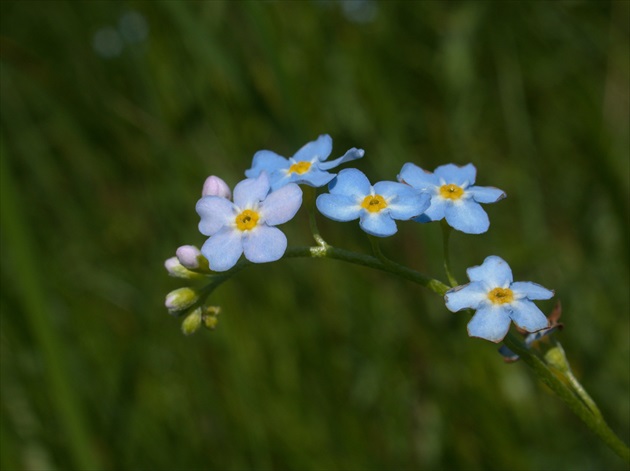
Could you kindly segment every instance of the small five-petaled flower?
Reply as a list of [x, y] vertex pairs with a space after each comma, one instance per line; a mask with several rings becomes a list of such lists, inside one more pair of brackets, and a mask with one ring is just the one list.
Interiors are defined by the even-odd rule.
[[298, 185], [290, 183], [277, 190], [270, 193], [270, 184], [267, 172], [261, 172], [257, 178], [246, 179], [237, 184], [233, 191], [234, 203], [225, 197], [212, 195], [202, 197], [196, 205], [196, 209], [201, 218], [199, 229], [202, 234], [210, 237], [201, 248], [201, 252], [208, 260], [210, 269], [216, 271], [224, 271], [233, 267], [243, 253], [248, 260], [255, 263], [264, 263], [278, 260], [284, 255], [287, 245], [286, 236], [274, 226], [285, 223], [294, 217], [302, 204], [302, 192]]
[[372, 186], [367, 178], [360, 170], [350, 168], [342, 170], [329, 186], [329, 192], [319, 196], [316, 201], [317, 208], [325, 216], [336, 221], [348, 221], [359, 219], [361, 228], [369, 234], [380, 237], [390, 236], [397, 232], [397, 227], [394, 220], [408, 220], [418, 216], [430, 206], [430, 195], [398, 182], [381, 181]]
[[314, 187], [321, 187], [330, 182], [336, 175], [327, 171], [343, 163], [363, 157], [364, 153], [362, 149], [351, 148], [343, 156], [331, 161], [326, 161], [332, 150], [332, 138], [328, 135], [320, 135], [317, 140], [307, 143], [290, 158], [286, 158], [268, 150], [257, 151], [253, 158], [252, 167], [245, 172], [246, 177], [255, 178], [263, 171], [268, 171], [272, 190], [275, 190], [289, 183], [305, 184]]
[[398, 176], [398, 180], [420, 190], [428, 192], [431, 196], [431, 206], [415, 221], [422, 222], [438, 221], [445, 218], [448, 224], [459, 231], [471, 234], [479, 234], [487, 231], [489, 227], [489, 217], [479, 203], [493, 203], [505, 198], [506, 194], [499, 188], [474, 186], [476, 175], [476, 168], [471, 164], [460, 167], [453, 164], [449, 164], [437, 167], [433, 173], [424, 170], [412, 163], [406, 163]]
[[453, 312], [465, 309], [471, 309], [476, 311], [468, 326], [469, 336], [482, 338], [498, 343], [506, 336], [512, 320], [520, 329], [529, 332], [535, 332], [548, 327], [548, 319], [532, 301], [549, 299], [555, 295], [553, 291], [531, 282], [513, 282], [512, 272], [508, 264], [501, 258], [497, 256], [489, 256], [484, 261], [482, 265], [468, 268], [467, 273], [471, 283], [450, 289], [445, 295], [446, 307]]

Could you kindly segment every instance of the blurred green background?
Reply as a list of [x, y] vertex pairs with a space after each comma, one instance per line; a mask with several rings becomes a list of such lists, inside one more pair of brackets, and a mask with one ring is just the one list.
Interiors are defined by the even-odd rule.
[[[395, 178], [405, 161], [430, 169], [448, 162], [476, 164], [479, 184], [499, 186], [509, 198], [486, 208], [492, 222], [489, 233], [477, 236], [454, 233], [451, 246], [456, 276], [465, 281], [465, 269], [493, 253], [509, 260], [517, 279], [534, 281], [554, 289], [563, 304], [565, 328], [560, 337], [576, 373], [624, 442], [630, 442], [629, 303], [629, 3], [625, 1], [481, 2], [224, 2], [2, 1], [1, 6], [1, 366], [1, 465], [3, 470], [176, 469], [414, 470], [419, 469], [624, 469], [625, 465], [520, 363], [505, 365], [491, 343], [466, 337], [467, 316], [448, 312], [439, 298], [417, 286], [374, 271], [327, 260], [289, 260], [248, 269], [213, 293], [212, 302], [224, 308], [218, 329], [184, 337], [163, 306], [165, 294], [183, 284], [168, 276], [162, 264], [182, 244], [203, 244], [194, 207], [206, 175], [219, 174], [233, 187], [260, 148], [288, 156], [321, 133], [332, 134], [335, 158], [353, 146], [365, 148], [366, 158], [353, 163], [375, 181]], [[443, 280], [439, 224], [406, 224], [381, 246], [390, 257]], [[319, 220], [328, 242], [359, 252], [370, 248], [358, 225]], [[293, 246], [311, 243], [305, 213], [283, 227]], [[548, 313], [554, 302], [539, 303]]]

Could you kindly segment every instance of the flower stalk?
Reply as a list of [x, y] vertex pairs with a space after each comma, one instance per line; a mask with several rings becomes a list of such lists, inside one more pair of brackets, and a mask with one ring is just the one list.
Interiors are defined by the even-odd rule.
[[[185, 279], [208, 277], [209, 281], [203, 288], [183, 287], [168, 294], [165, 303], [170, 312], [178, 317], [185, 317], [181, 329], [188, 336], [203, 326], [212, 330], [216, 325], [219, 307], [205, 305], [206, 299], [217, 287], [250, 265], [276, 261], [282, 258], [328, 258], [383, 271], [420, 285], [444, 298], [446, 308], [453, 312], [464, 310], [474, 314], [467, 326], [469, 336], [482, 338], [496, 343], [504, 342], [503, 355], [512, 360], [522, 358], [538, 378], [566, 403], [571, 410], [618, 455], [630, 463], [630, 451], [606, 423], [599, 409], [572, 372], [562, 346], [552, 338], [539, 350], [530, 348], [531, 343], [561, 327], [550, 315], [548, 319], [533, 301], [551, 299], [555, 292], [530, 281], [513, 281], [512, 271], [506, 261], [495, 255], [487, 256], [483, 263], [465, 270], [470, 282], [460, 286], [451, 270], [449, 240], [453, 229], [469, 234], [482, 234], [490, 227], [489, 217], [481, 205], [495, 203], [506, 197], [505, 192], [497, 187], [476, 186], [476, 169], [474, 165], [443, 164], [430, 173], [411, 163], [404, 164], [395, 181], [380, 181], [372, 185], [366, 175], [358, 169], [346, 168], [336, 174], [328, 172], [341, 164], [364, 157], [363, 149], [352, 148], [339, 158], [327, 160], [332, 150], [332, 139], [326, 134], [300, 148], [290, 159], [267, 150], [257, 152], [244, 180], [235, 186], [233, 193], [224, 181], [214, 175], [208, 178], [196, 207], [201, 219], [198, 230], [209, 238], [200, 249], [183, 245], [165, 265], [170, 275]], [[403, 221], [424, 223], [441, 221], [444, 271], [449, 285], [386, 258], [380, 247], [378, 239], [394, 235]], [[359, 226], [369, 237], [373, 254], [357, 253], [329, 245], [319, 233], [314, 208], [329, 219], [340, 222], [359, 221]], [[289, 247], [286, 235], [275, 227], [292, 220], [304, 200], [315, 246]], [[508, 332], [512, 323], [528, 334], [525, 344]], [[328, 184], [328, 191], [317, 195], [316, 189]]]
[[630, 448], [613, 432], [605, 421], [596, 405], [572, 373], [568, 377], [566, 372], [571, 370], [561, 371], [548, 363], [530, 350], [512, 334], [508, 333], [504, 340], [505, 344], [521, 358], [532, 370], [539, 380], [545, 384], [605, 443], [619, 456], [630, 464]]

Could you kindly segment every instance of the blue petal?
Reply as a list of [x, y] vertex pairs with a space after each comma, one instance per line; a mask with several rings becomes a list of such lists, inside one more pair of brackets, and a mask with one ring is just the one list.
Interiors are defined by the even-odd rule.
[[427, 223], [432, 222], [434, 221], [430, 218], [425, 215], [427, 214], [421, 214], [421, 215], [417, 217], [412, 219], [414, 222], [423, 223]]
[[230, 227], [225, 227], [208, 239], [204, 244], [201, 249], [202, 254], [208, 259], [210, 269], [214, 271], [227, 271], [235, 265], [243, 251], [241, 237], [243, 233]]
[[556, 324], [551, 327], [543, 329], [533, 333], [528, 334], [525, 339], [525, 343], [528, 347], [538, 340], [544, 337], [549, 335], [559, 329], [560, 325]]
[[488, 307], [478, 310], [469, 323], [467, 327], [469, 336], [482, 338], [497, 343], [503, 340], [509, 329], [510, 323], [510, 318], [508, 313], [503, 307], [497, 306], [488, 306]]
[[488, 292], [483, 283], [476, 282], [472, 282], [465, 285], [458, 286], [447, 291], [444, 298], [446, 306], [450, 311], [455, 312], [465, 309], [478, 309], [488, 301], [487, 294]]
[[329, 184], [329, 190], [331, 194], [342, 195], [357, 197], [364, 197], [370, 194], [371, 188], [370, 182], [362, 172], [353, 168], [349, 168], [341, 171], [333, 181]]
[[475, 186], [467, 188], [466, 192], [471, 194], [472, 198], [479, 203], [493, 203], [498, 201], [506, 197], [506, 193], [504, 191], [494, 187], [486, 187]]
[[444, 180], [445, 183], [452, 183], [462, 187], [464, 184], [470, 185], [474, 184], [476, 176], [476, 168], [471, 163], [461, 167], [453, 164], [449, 164], [440, 166], [435, 169], [434, 173], [440, 180]]
[[319, 211], [325, 216], [335, 221], [345, 222], [357, 219], [360, 215], [362, 209], [359, 203], [357, 203], [356, 198], [344, 195], [336, 195], [327, 193], [319, 195], [316, 201], [316, 205]]
[[393, 219], [384, 211], [377, 213], [370, 213], [367, 211], [363, 211], [360, 218], [360, 227], [369, 234], [379, 237], [387, 237], [397, 233], [397, 226]]
[[545, 288], [538, 284], [531, 282], [515, 282], [510, 285], [510, 289], [513, 291], [517, 298], [526, 298], [532, 300], [544, 300], [552, 298], [554, 295], [554, 291]]
[[328, 170], [333, 168], [343, 163], [358, 159], [363, 157], [365, 153], [363, 149], [351, 148], [343, 156], [338, 158], [331, 161], [323, 162], [319, 163], [318, 167], [322, 170]]
[[295, 183], [290, 183], [269, 194], [260, 206], [260, 211], [267, 225], [272, 226], [285, 223], [293, 218], [301, 206], [302, 200], [302, 190]]
[[316, 188], [321, 187], [325, 185], [331, 181], [335, 176], [334, 174], [322, 171], [312, 166], [310, 171], [302, 175], [297, 174], [293, 174], [291, 181], [300, 184], [306, 184]]
[[278, 228], [260, 225], [253, 230], [247, 232], [243, 238], [243, 247], [246, 259], [254, 263], [263, 263], [275, 261], [281, 258], [286, 251], [287, 243], [286, 237]]
[[503, 356], [505, 361], [508, 362], [514, 362], [518, 360], [519, 356], [516, 354], [506, 346], [502, 345], [499, 349], [499, 353]]
[[525, 300], [515, 301], [510, 304], [511, 310], [510, 317], [518, 327], [529, 332], [535, 332], [548, 327], [548, 320], [542, 312], [533, 302], [523, 299]]
[[266, 171], [262, 171], [257, 178], [246, 179], [237, 184], [235, 188], [234, 187], [233, 197], [235, 205], [242, 209], [254, 206], [261, 201], [265, 199], [270, 189], [269, 178]]
[[412, 196], [398, 197], [391, 202], [388, 206], [391, 215], [394, 219], [405, 220], [409, 220], [422, 214], [430, 205], [431, 197], [426, 193], [420, 193]]
[[[421, 218], [428, 218], [428, 221], [438, 221], [444, 218], [447, 209], [451, 204], [449, 201], [436, 195], [431, 196], [430, 205], [425, 211]], [[419, 222], [425, 222], [424, 220]]]
[[501, 258], [497, 256], [488, 256], [481, 265], [468, 268], [466, 273], [471, 281], [481, 281], [492, 287], [502, 287], [507, 288], [513, 282], [512, 272], [508, 264]]
[[285, 168], [272, 172], [269, 176], [271, 191], [275, 191], [289, 183], [293, 181], [291, 177], [294, 174], [288, 174]]
[[447, 206], [445, 212], [445, 218], [449, 225], [462, 232], [470, 234], [479, 234], [487, 231], [490, 224], [487, 214], [479, 204], [471, 200], [460, 199], [456, 202]]
[[245, 175], [249, 178], [256, 178], [264, 169], [270, 174], [276, 170], [289, 167], [289, 160], [269, 150], [262, 150], [255, 153], [252, 164], [252, 168], [245, 171]]
[[376, 183], [373, 187], [374, 193], [382, 196], [386, 199], [391, 198], [397, 196], [411, 196], [415, 195], [420, 194], [420, 191], [408, 185], [401, 183], [389, 181], [383, 181]]
[[297, 151], [293, 157], [297, 161], [312, 161], [315, 159], [321, 161], [326, 159], [330, 154], [332, 150], [332, 138], [328, 135], [320, 135], [317, 140], [305, 144], [301, 149]]
[[413, 187], [421, 190], [426, 189], [432, 189], [439, 184], [439, 179], [432, 173], [422, 169], [413, 163], [405, 163], [397, 177], [400, 182], [405, 183]]
[[224, 198], [216, 196], [205, 196], [198, 201], [196, 205], [196, 210], [201, 218], [199, 225], [199, 230], [203, 235], [212, 236], [224, 226], [234, 221], [235, 214], [234, 205], [228, 200]]
[[387, 200], [388, 204], [387, 208], [392, 218], [402, 220], [408, 220], [418, 216], [424, 212], [430, 205], [431, 198], [430, 195], [405, 184], [385, 181], [386, 182], [379, 182], [374, 185], [374, 192], [382, 196]]

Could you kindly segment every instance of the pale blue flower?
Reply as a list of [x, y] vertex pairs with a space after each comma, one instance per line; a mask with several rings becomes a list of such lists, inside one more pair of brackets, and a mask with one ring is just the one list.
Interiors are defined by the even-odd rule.
[[211, 271], [224, 271], [233, 267], [243, 253], [248, 260], [255, 263], [271, 262], [280, 259], [285, 252], [287, 245], [286, 236], [274, 226], [285, 223], [294, 217], [302, 202], [302, 190], [295, 184], [290, 184], [270, 193], [269, 176], [263, 171], [256, 179], [244, 179], [233, 189], [234, 202], [219, 196], [204, 196], [197, 202], [196, 209], [201, 218], [199, 229], [201, 233], [210, 237], [201, 248], [202, 254], [208, 259]]
[[476, 175], [476, 168], [471, 164], [460, 167], [453, 164], [444, 165], [436, 168], [434, 174], [426, 171], [412, 163], [406, 163], [398, 176], [399, 181], [406, 183], [415, 188], [428, 192], [431, 196], [431, 205], [425, 213], [416, 220], [420, 222], [438, 221], [445, 218], [448, 224], [459, 231], [471, 234], [479, 234], [487, 231], [489, 227], [489, 219], [486, 213], [479, 203], [494, 203], [506, 197], [505, 193], [499, 188], [474, 186]]
[[471, 309], [477, 311], [468, 324], [468, 332], [470, 336], [483, 338], [495, 342], [500, 342], [508, 332], [511, 320], [525, 332], [535, 332], [548, 327], [548, 320], [532, 300], [550, 299], [555, 293], [533, 282], [513, 282], [512, 272], [508, 264], [498, 256], [489, 256], [484, 261], [482, 265], [468, 268], [467, 273], [471, 283], [450, 289], [445, 295], [446, 307], [453, 312], [465, 309]]
[[252, 168], [248, 169], [244, 174], [250, 178], [256, 178], [263, 170], [269, 173], [272, 191], [290, 183], [304, 184], [314, 187], [324, 186], [334, 178], [336, 175], [327, 171], [343, 163], [363, 157], [364, 153], [362, 149], [351, 148], [343, 156], [331, 161], [326, 161], [332, 150], [332, 138], [328, 135], [320, 135], [317, 140], [308, 143], [296, 152], [294, 156], [288, 159], [268, 150], [258, 151], [253, 158]]
[[390, 236], [397, 232], [397, 227], [394, 220], [408, 220], [418, 216], [429, 207], [430, 201], [429, 195], [404, 184], [386, 181], [380, 182], [372, 186], [367, 178], [360, 170], [350, 168], [342, 170], [329, 186], [330, 193], [326, 193], [319, 196], [315, 202], [320, 212], [330, 219], [343, 222], [360, 219], [360, 227], [369, 234], [380, 237]]

